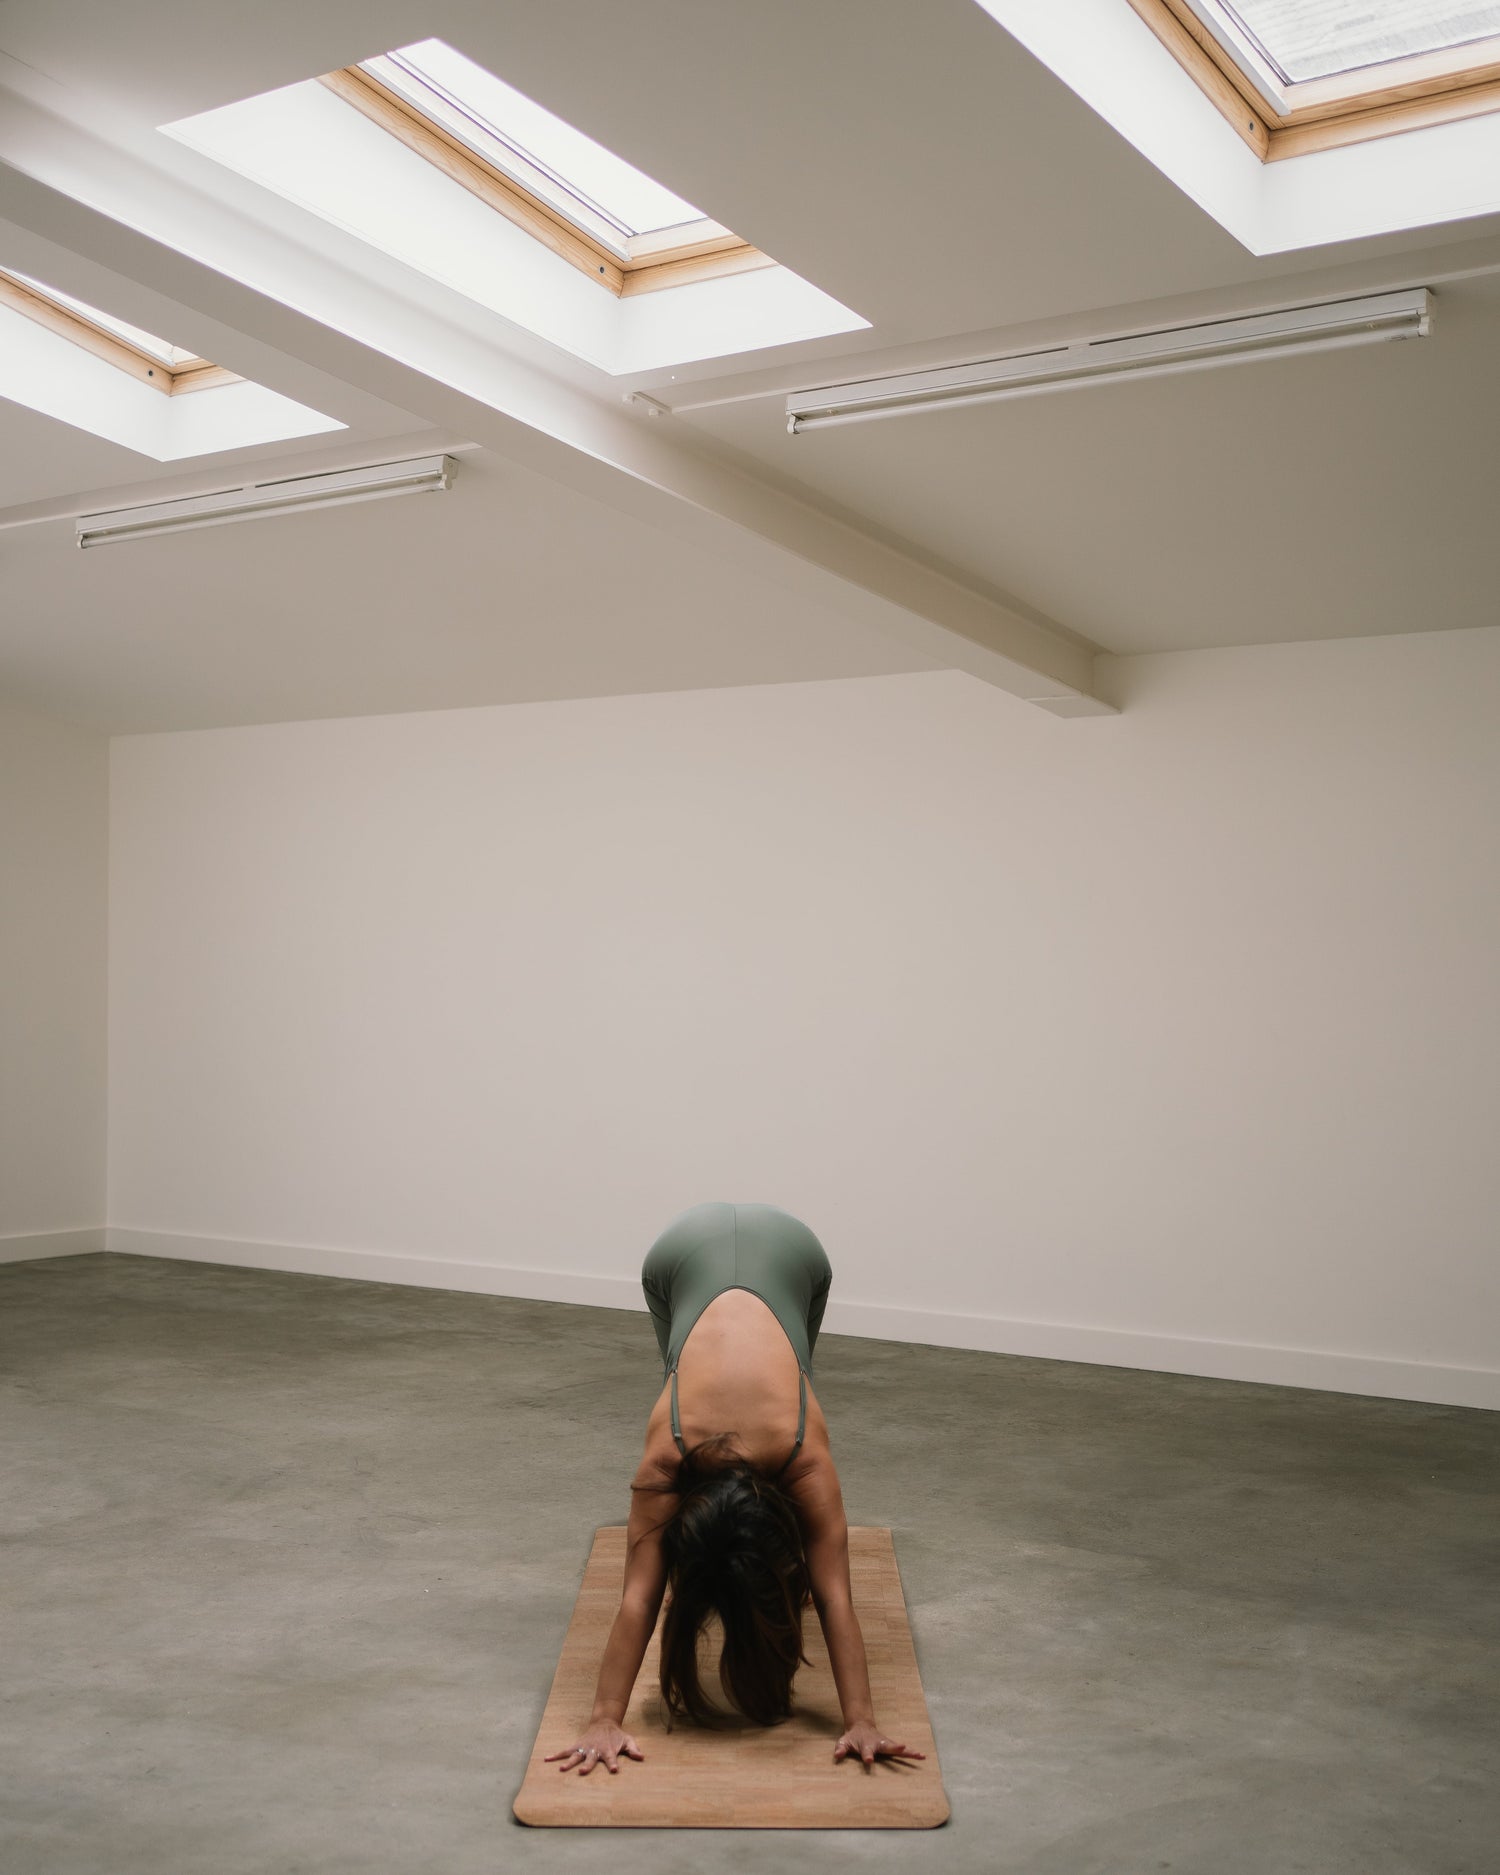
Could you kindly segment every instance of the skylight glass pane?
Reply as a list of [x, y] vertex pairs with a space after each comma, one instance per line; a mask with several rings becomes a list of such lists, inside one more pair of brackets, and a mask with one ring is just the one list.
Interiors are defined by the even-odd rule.
[[549, 172], [586, 204], [597, 207], [627, 235], [648, 233], [704, 219], [701, 212], [438, 39], [432, 39], [400, 49], [391, 59], [447, 95], [497, 136]]
[[1500, 5], [1446, 0], [1221, 0], [1223, 11], [1238, 22], [1287, 81], [1298, 82], [1335, 75], [1500, 34]]
[[125, 341], [136, 349], [168, 365], [175, 366], [194, 359], [196, 355], [182, 348], [174, 346], [128, 323], [89, 305], [49, 285], [18, 273], [12, 273], [13, 277], [47, 298], [67, 308], [92, 324]]

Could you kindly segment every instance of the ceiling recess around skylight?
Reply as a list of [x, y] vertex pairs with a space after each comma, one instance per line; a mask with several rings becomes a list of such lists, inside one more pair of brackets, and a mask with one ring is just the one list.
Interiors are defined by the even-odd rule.
[[862, 328], [868, 322], [761, 250], [442, 41], [426, 40], [162, 127], [163, 132], [589, 364], [619, 376], [785, 345]]
[[[1270, 0], [1094, 0], [1061, 7], [1056, 0], [975, 0], [977, 4], [1203, 211], [1255, 256], [1290, 253], [1422, 227], [1435, 228], [1500, 211], [1500, 33], [1315, 79], [1284, 81], [1227, 8], [1257, 6], [1256, 21], [1272, 38]], [[1360, 0], [1357, 12], [1388, 30], [1422, 28], [1422, 44], [1464, 28], [1486, 33], [1497, 3], [1459, 13], [1456, 3], [1412, 9], [1411, 0]], [[1346, 0], [1320, 0], [1318, 23], [1345, 29], [1333, 43], [1340, 62], [1351, 55], [1355, 7]], [[1309, 40], [1294, 48], [1277, 41], [1289, 62], [1308, 55]], [[1306, 22], [1314, 13], [1313, 0], [1301, 0], [1294, 13]], [[1078, 15], [1086, 9], [1091, 29], [1079, 31]]]
[[1217, 0], [1222, 10], [1239, 24], [1286, 83], [1301, 83], [1500, 36], [1500, 4], [1446, 4], [1421, 0], [1285, 0]]
[[[15, 269], [0, 269], [0, 397], [158, 461], [177, 460], [344, 428], [345, 424], [215, 365], [199, 355]], [[184, 390], [206, 393], [184, 399]]]

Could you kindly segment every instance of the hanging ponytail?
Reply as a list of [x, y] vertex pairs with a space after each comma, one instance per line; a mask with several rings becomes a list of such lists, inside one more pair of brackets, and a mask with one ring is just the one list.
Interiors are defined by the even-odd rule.
[[668, 1713], [710, 1727], [724, 1718], [705, 1693], [699, 1677], [698, 1640], [710, 1616], [717, 1616], [724, 1636], [718, 1679], [732, 1706], [755, 1723], [772, 1726], [790, 1715], [792, 1682], [800, 1664], [805, 1664], [802, 1621], [810, 1590], [799, 1520], [787, 1493], [734, 1452], [735, 1436], [726, 1432], [699, 1443], [685, 1453], [671, 1482], [653, 1488], [677, 1494], [677, 1508], [661, 1529], [669, 1595], [661, 1632], [660, 1687]]

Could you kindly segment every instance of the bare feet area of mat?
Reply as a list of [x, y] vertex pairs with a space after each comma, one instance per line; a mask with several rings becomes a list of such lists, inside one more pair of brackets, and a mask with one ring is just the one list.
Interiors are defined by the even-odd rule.
[[[928, 1755], [917, 1763], [832, 1761], [833, 1748], [844, 1726], [819, 1622], [810, 1606], [804, 1619], [807, 1660], [794, 1685], [794, 1715], [780, 1726], [765, 1728], [743, 1721], [712, 1731], [679, 1720], [669, 1732], [658, 1686], [658, 1636], [649, 1645], [624, 1722], [645, 1754], [643, 1763], [622, 1758], [617, 1775], [600, 1765], [586, 1776], [544, 1762], [547, 1753], [567, 1747], [588, 1722], [600, 1660], [621, 1597], [626, 1527], [599, 1527], [514, 1814], [532, 1826], [833, 1829], [937, 1827], [949, 1817], [890, 1531], [881, 1527], [850, 1528], [851, 1590], [865, 1640], [876, 1716], [890, 1736]], [[705, 1636], [704, 1689], [717, 1688], [717, 1637]]]

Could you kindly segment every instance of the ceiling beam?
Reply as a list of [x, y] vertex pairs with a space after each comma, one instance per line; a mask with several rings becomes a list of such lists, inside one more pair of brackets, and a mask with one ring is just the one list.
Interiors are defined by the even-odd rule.
[[505, 345], [512, 330], [483, 309], [304, 211], [219, 170], [213, 195], [173, 171], [177, 165], [202, 178], [204, 162], [172, 147], [145, 158], [11, 93], [0, 116], [0, 217], [226, 329], [210, 355], [279, 390], [274, 355], [306, 365], [492, 450], [499, 456], [717, 554], [900, 641], [1058, 715], [1114, 714], [1094, 688], [1095, 648], [921, 562], [912, 553], [757, 478], [712, 445], [626, 406], [608, 378], [588, 390], [527, 363]]

